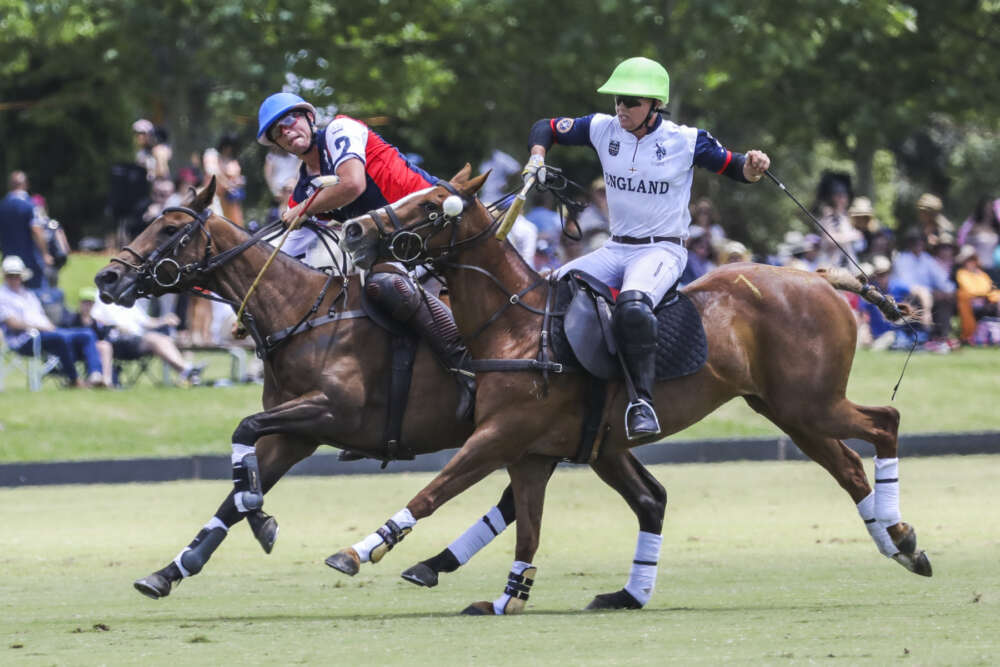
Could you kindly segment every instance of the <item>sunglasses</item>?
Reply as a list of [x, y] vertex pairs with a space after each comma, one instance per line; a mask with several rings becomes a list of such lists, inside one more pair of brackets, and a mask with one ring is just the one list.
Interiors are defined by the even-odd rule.
[[615, 102], [616, 106], [620, 104], [625, 106], [627, 108], [634, 108], [640, 106], [642, 102], [641, 102], [640, 98], [632, 96], [615, 96]]
[[291, 127], [296, 122], [298, 118], [304, 115], [302, 112], [294, 111], [283, 116], [275, 122], [267, 132], [267, 137], [272, 141], [276, 141], [276, 136], [280, 133], [281, 129]]

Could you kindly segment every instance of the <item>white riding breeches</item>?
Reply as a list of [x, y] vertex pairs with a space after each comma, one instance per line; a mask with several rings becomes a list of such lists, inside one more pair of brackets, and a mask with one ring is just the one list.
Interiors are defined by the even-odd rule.
[[560, 278], [573, 269], [588, 273], [611, 287], [622, 291], [639, 290], [647, 294], [655, 306], [678, 279], [686, 266], [687, 251], [684, 247], [670, 242], [663, 242], [639, 245], [628, 245], [609, 240], [603, 247], [580, 257], [561, 267], [558, 273]]

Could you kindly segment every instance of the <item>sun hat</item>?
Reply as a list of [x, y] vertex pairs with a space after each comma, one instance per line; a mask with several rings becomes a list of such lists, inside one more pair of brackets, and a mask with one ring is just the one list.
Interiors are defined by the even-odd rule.
[[5, 275], [15, 275], [19, 276], [24, 280], [30, 280], [34, 273], [28, 268], [20, 257], [15, 255], [9, 255], [4, 258], [2, 262], [2, 270]]

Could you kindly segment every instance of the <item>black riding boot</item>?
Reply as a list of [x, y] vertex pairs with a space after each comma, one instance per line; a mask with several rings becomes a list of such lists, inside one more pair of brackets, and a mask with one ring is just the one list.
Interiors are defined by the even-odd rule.
[[370, 275], [366, 283], [366, 293], [394, 318], [408, 326], [428, 343], [432, 351], [445, 368], [454, 375], [459, 388], [458, 405], [455, 414], [460, 419], [470, 419], [473, 413], [476, 388], [474, 374], [461, 368], [468, 350], [463, 343], [451, 312], [438, 298], [426, 292], [418, 291], [408, 276], [389, 272]]
[[629, 440], [643, 439], [660, 434], [660, 426], [653, 405], [652, 391], [655, 381], [655, 359], [658, 322], [652, 309], [651, 299], [642, 291], [630, 290], [619, 294], [614, 317], [615, 331], [625, 361], [625, 365], [634, 385], [636, 397], [631, 397], [626, 412], [626, 435]]

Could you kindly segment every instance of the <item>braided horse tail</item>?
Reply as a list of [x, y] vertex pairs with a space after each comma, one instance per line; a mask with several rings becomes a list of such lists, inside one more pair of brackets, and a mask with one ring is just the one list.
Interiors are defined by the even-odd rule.
[[825, 278], [834, 288], [851, 292], [857, 294], [867, 301], [877, 306], [889, 322], [900, 324], [919, 320], [919, 314], [914, 308], [907, 304], [897, 304], [891, 295], [882, 293], [876, 286], [867, 281], [866, 277], [854, 275], [844, 268], [817, 269], [818, 274]]

